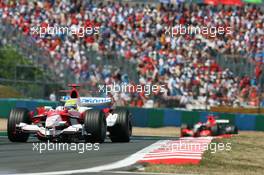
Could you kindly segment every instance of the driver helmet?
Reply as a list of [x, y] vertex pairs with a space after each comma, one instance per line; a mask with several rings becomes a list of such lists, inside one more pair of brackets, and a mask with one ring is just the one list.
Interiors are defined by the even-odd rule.
[[212, 115], [208, 115], [207, 119], [207, 123], [210, 124], [215, 124], [215, 116], [211, 114]]
[[77, 109], [77, 99], [70, 99], [66, 101], [64, 107], [67, 109]]

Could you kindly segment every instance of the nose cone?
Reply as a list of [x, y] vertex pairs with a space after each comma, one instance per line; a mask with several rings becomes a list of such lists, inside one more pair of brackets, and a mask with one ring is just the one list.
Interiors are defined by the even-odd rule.
[[60, 115], [52, 115], [54, 116], [50, 116], [46, 118], [46, 128], [52, 128], [56, 126], [59, 126], [59, 122], [63, 120], [61, 119]]

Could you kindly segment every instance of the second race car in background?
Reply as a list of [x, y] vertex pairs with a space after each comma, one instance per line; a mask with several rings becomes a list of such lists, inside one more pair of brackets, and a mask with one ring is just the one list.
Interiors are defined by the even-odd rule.
[[183, 124], [181, 127], [181, 134], [180, 132], [181, 137], [191, 137], [210, 136], [217, 136], [227, 134], [238, 134], [238, 128], [234, 125], [230, 124], [230, 121], [228, 120], [220, 119], [216, 119], [216, 117], [212, 115], [209, 115], [206, 123], [198, 122], [197, 124], [193, 125]]

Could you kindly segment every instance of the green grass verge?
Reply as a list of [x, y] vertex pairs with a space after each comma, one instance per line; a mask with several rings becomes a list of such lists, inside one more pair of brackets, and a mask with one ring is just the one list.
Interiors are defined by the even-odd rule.
[[144, 167], [146, 172], [167, 173], [177, 173], [200, 174], [229, 174], [233, 175], [249, 174], [263, 174], [264, 172], [264, 132], [243, 132], [238, 135], [231, 138], [220, 139], [216, 139], [211, 143], [218, 143], [220, 142], [226, 144], [231, 143], [231, 151], [218, 151], [215, 153], [209, 153], [212, 151], [206, 151], [200, 164], [198, 165], [154, 165], [148, 164]]

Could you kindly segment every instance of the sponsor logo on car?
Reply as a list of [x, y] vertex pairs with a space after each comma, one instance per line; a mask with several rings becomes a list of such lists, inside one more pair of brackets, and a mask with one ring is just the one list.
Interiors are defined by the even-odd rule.
[[111, 102], [111, 99], [107, 98], [81, 98], [81, 103], [87, 103], [91, 104], [100, 103], [107, 103]]

